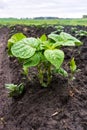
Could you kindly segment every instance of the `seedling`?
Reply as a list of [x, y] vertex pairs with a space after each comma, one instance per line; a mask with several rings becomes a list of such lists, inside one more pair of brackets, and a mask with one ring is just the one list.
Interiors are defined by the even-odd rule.
[[55, 26], [56, 29], [62, 31], [63, 31], [64, 27], [62, 26]]
[[59, 33], [64, 31], [64, 27], [62, 26], [55, 26], [56, 31], [54, 31], [51, 33], [58, 34], [56, 33], [60, 34]]
[[87, 31], [81, 30], [80, 31], [76, 31], [76, 34], [74, 35], [82, 37], [84, 36], [87, 36]]
[[70, 80], [74, 80], [75, 79], [74, 75], [77, 69], [77, 67], [76, 63], [74, 59], [74, 57], [73, 57], [70, 62], [69, 65], [70, 63], [70, 69], [71, 73], [70, 76]]
[[72, 33], [76, 33], [77, 29], [76, 27], [72, 27], [71, 30]]
[[5, 87], [8, 89], [9, 93], [9, 97], [16, 97], [22, 94], [24, 89], [24, 85], [22, 83], [18, 85], [12, 84], [5, 84]]
[[61, 48], [64, 46], [79, 46], [83, 44], [77, 39], [69, 34], [65, 33], [66, 32], [62, 32], [58, 35], [59, 34], [49, 34], [47, 37], [44, 33], [40, 38], [29, 37], [31, 38], [26, 38], [22, 33], [18, 33], [12, 36], [8, 41], [8, 51], [10, 52], [11, 56], [14, 56], [22, 62], [23, 66], [24, 73], [30, 80], [29, 75], [29, 68], [34, 67], [36, 67], [38, 71], [38, 75], [37, 73], [36, 75], [38, 78], [41, 85], [42, 86], [46, 87], [50, 84], [52, 77], [53, 73], [56, 72], [64, 76], [68, 76], [68, 74], [62, 67], [62, 63], [63, 65], [65, 55], [64, 54], [63, 50]]

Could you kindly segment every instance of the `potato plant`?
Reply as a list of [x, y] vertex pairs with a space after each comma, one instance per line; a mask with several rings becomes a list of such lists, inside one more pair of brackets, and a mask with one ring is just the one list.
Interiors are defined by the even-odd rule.
[[62, 63], [63, 65], [65, 55], [62, 49], [60, 49], [64, 46], [80, 46], [82, 44], [79, 40], [67, 33], [63, 32], [62, 32], [58, 35], [59, 34], [54, 34], [52, 33], [47, 36], [44, 34], [39, 38], [29, 37], [28, 39], [24, 34], [20, 33], [14, 34], [8, 41], [8, 54], [15, 57], [20, 61], [22, 62], [23, 66], [24, 73], [28, 78], [29, 80], [29, 68], [34, 67], [36, 67], [38, 71], [38, 74], [36, 74], [38, 78], [41, 85], [41, 86], [46, 87], [50, 84], [52, 77], [53, 73], [56, 72], [64, 76], [68, 76], [68, 74], [62, 67]]
[[54, 31], [51, 33], [58, 34], [64, 31], [64, 27], [62, 26], [55, 26], [56, 31]]
[[71, 30], [72, 33], [76, 33], [77, 32], [77, 28], [76, 27], [72, 27]]
[[83, 37], [84, 35], [86, 38], [87, 34], [87, 31], [81, 30], [79, 31], [74, 32], [76, 33], [75, 36]]

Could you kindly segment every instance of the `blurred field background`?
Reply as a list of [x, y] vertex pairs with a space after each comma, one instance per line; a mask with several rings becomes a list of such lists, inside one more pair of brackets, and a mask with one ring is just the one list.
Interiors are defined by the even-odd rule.
[[69, 19], [71, 18], [65, 19], [62, 18], [58, 19], [30, 19], [26, 18], [24, 19], [20, 18], [22, 19], [12, 18], [0, 18], [0, 26], [7, 25], [5, 26], [10, 26], [18, 24], [23, 25], [56, 25], [54, 24], [63, 25], [75, 25], [73, 26], [82, 25], [87, 26], [87, 18], [77, 18]]

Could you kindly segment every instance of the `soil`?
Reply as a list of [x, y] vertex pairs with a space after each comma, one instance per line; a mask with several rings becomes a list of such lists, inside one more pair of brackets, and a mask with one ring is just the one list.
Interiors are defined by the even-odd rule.
[[[68, 84], [66, 79], [60, 76], [56, 75], [54, 75], [53, 79], [49, 87], [45, 88], [41, 87], [37, 79], [33, 76], [31, 74], [31, 77], [33, 77], [32, 82], [27, 81], [22, 73], [21, 65], [19, 65], [18, 61], [14, 58], [10, 58], [7, 53], [7, 41], [9, 37], [13, 34], [17, 32], [23, 32], [26, 36], [30, 37], [31, 36], [38, 37], [42, 35], [44, 33], [47, 35], [53, 31], [55, 31], [55, 28], [51, 26], [47, 27], [43, 27], [37, 26], [39, 27], [31, 26], [32, 27], [17, 25], [16, 26], [8, 28], [9, 27], [4, 27], [0, 28], [0, 130], [87, 130], [87, 37], [78, 38], [84, 43], [81, 47], [74, 47], [73, 49], [65, 48], [64, 47], [64, 51], [66, 55], [65, 59], [65, 63], [73, 56], [75, 57], [78, 68], [80, 71], [75, 75], [76, 79]], [[9, 98], [8, 96], [8, 92], [5, 88], [5, 83], [14, 83], [18, 84], [22, 82], [26, 83], [25, 84], [25, 88], [24, 92], [20, 97], [14, 98]], [[72, 26], [65, 26], [64, 29], [65, 31], [74, 35], [70, 30]], [[77, 26], [78, 30], [82, 29], [87, 31], [87, 27], [83, 26]], [[34, 69], [30, 71], [33, 72], [34, 74]]]

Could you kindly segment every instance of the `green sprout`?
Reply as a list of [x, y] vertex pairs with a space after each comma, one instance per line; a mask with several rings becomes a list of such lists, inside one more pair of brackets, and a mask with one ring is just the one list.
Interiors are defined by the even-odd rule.
[[12, 84], [5, 84], [5, 87], [8, 89], [9, 93], [9, 97], [14, 97], [18, 96], [22, 94], [24, 89], [24, 85], [22, 83], [18, 85]]
[[74, 57], [73, 57], [70, 62], [70, 70], [71, 72], [70, 79], [73, 80], [75, 79], [74, 74], [76, 73], [77, 67]]

